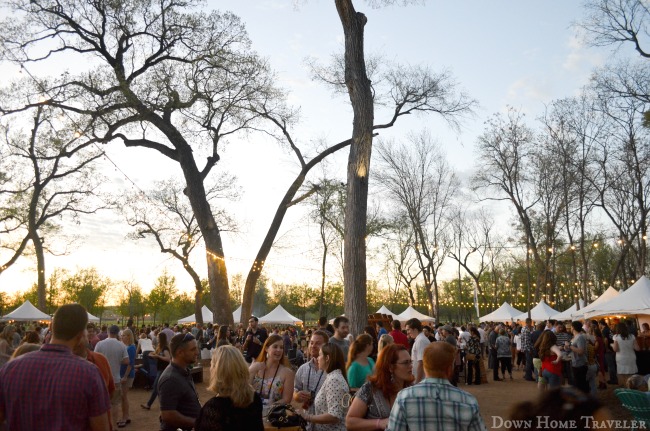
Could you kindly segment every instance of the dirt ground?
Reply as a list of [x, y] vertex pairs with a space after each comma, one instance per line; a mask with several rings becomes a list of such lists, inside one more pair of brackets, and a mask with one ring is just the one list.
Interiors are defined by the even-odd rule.
[[[514, 371], [514, 381], [492, 382], [490, 370], [487, 384], [477, 386], [460, 384], [459, 386], [476, 397], [479, 403], [481, 413], [488, 429], [505, 429], [493, 427], [499, 425], [499, 419], [494, 419], [494, 417], [508, 418], [509, 412], [513, 405], [520, 401], [533, 400], [539, 394], [535, 383], [523, 380], [523, 371]], [[142, 389], [132, 389], [129, 393], [131, 423], [124, 430], [132, 430], [153, 431], [158, 430], [159, 404], [155, 402], [150, 411], [140, 408], [140, 404], [145, 403], [150, 396], [150, 392]], [[608, 389], [599, 391], [599, 398], [610, 410], [614, 419], [632, 419], [619, 403], [613, 392], [616, 387], [610, 385]], [[209, 377], [209, 368], [204, 366], [204, 383], [196, 384], [202, 405], [213, 395], [206, 388]]]

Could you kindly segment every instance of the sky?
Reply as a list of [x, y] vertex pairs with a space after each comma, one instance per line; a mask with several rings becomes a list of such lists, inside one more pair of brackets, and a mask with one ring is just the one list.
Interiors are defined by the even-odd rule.
[[[579, 1], [553, 0], [460, 0], [456, 1], [434, 1], [408, 6], [390, 6], [374, 9], [360, 1], [354, 2], [357, 10], [366, 14], [368, 20], [365, 30], [366, 53], [381, 56], [399, 65], [425, 65], [436, 71], [449, 70], [462, 89], [479, 102], [475, 117], [464, 119], [460, 132], [454, 131], [434, 115], [409, 117], [399, 121], [396, 127], [380, 133], [379, 139], [402, 139], [407, 133], [428, 130], [441, 144], [450, 162], [462, 179], [468, 179], [475, 168], [474, 144], [488, 117], [511, 106], [525, 112], [531, 121], [543, 113], [546, 105], [556, 99], [575, 95], [587, 83], [594, 68], [603, 65], [613, 50], [586, 46], [573, 24], [585, 14]], [[269, 61], [277, 76], [277, 84], [287, 91], [289, 103], [300, 108], [300, 122], [294, 129], [294, 136], [307, 155], [312, 154], [316, 142], [337, 143], [350, 137], [352, 117], [348, 99], [311, 80], [305, 60], [309, 57], [326, 63], [331, 55], [343, 51], [343, 31], [332, 0], [211, 0], [206, 3], [204, 10], [230, 11], [241, 17], [246, 26], [254, 49]], [[242, 197], [226, 206], [241, 224], [237, 234], [224, 233], [224, 247], [229, 274], [247, 273], [279, 202], [299, 168], [288, 149], [258, 134], [231, 140], [217, 167], [237, 175]], [[182, 270], [181, 264], [160, 253], [152, 242], [127, 240], [128, 226], [115, 213], [103, 212], [83, 219], [73, 229], [80, 239], [67, 256], [46, 257], [46, 273], [59, 266], [71, 269], [93, 266], [114, 280], [136, 281], [147, 293], [164, 268], [175, 274], [180, 290], [192, 291], [191, 279]], [[267, 260], [266, 274], [276, 282], [317, 284], [320, 276], [318, 232], [302, 208], [292, 208], [286, 215], [277, 245]], [[107, 155], [116, 166], [107, 168], [108, 187], [117, 192], [150, 188], [155, 181], [179, 174], [179, 167], [143, 149], [126, 149], [117, 143], [107, 147]], [[29, 257], [23, 259], [0, 276], [0, 290], [11, 292], [28, 289], [35, 280], [35, 264]], [[324, 174], [344, 180], [347, 155], [345, 150], [327, 160], [324, 168], [316, 168], [309, 179], [315, 179]], [[47, 66], [31, 70], [35, 75], [64, 72], [68, 64], [55, 61]], [[17, 76], [17, 67], [5, 64], [0, 69], [4, 76]], [[203, 258], [198, 252], [194, 262], [201, 275], [207, 274]], [[510, 216], [507, 208], [495, 207], [494, 211], [502, 222]], [[384, 122], [390, 114], [378, 108], [375, 114], [376, 122]], [[614, 55], [634, 55], [624, 47]], [[370, 278], [379, 278], [378, 273], [371, 268]], [[336, 280], [338, 272], [332, 269], [332, 280]], [[455, 276], [450, 265], [449, 278]]]

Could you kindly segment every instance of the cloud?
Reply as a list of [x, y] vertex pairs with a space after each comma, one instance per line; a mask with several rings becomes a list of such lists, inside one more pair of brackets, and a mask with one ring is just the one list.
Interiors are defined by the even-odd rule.
[[529, 105], [529, 101], [546, 103], [551, 97], [550, 87], [547, 79], [536, 77], [524, 77], [517, 80], [510, 85], [506, 92], [506, 103], [513, 106], [524, 106]]
[[578, 33], [569, 37], [566, 43], [566, 45], [568, 52], [561, 66], [566, 70], [572, 72], [582, 72], [586, 70], [590, 70], [603, 64], [604, 60], [602, 53], [591, 48], [585, 44], [583, 35]]

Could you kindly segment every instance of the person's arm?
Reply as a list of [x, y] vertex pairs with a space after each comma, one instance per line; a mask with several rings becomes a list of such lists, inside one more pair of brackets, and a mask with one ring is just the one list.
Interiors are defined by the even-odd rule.
[[633, 344], [633, 348], [635, 351], [639, 351], [640, 349], [640, 347], [638, 343], [638, 340], [635, 336]]
[[183, 415], [176, 410], [161, 410], [161, 417], [163, 421], [167, 424], [178, 427], [183, 428], [193, 428], [195, 423], [195, 419], [188, 416]]
[[348, 431], [373, 431], [386, 428], [388, 422], [388, 418], [380, 419], [366, 419], [365, 417], [368, 410], [367, 403], [358, 396], [355, 396], [346, 416], [345, 424]]
[[289, 389], [294, 387], [295, 376], [294, 372], [287, 368], [285, 371], [285, 378], [283, 387], [288, 389], [285, 392], [284, 390], [281, 402], [285, 404], [290, 404], [292, 400], [293, 396], [293, 391]]
[[91, 431], [110, 431], [110, 425], [109, 420], [107, 414], [103, 414], [98, 416], [92, 417], [89, 418], [89, 423]]
[[552, 361], [552, 363], [556, 364], [560, 362], [561, 361], [562, 353], [558, 346], [554, 345], [550, 347], [550, 349], [552, 353], [556, 354], [557, 357], [556, 360]]

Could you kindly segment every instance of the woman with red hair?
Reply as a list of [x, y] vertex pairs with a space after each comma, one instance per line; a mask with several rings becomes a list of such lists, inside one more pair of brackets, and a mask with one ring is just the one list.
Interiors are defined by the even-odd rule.
[[387, 346], [379, 352], [374, 374], [369, 377], [367, 382], [363, 384], [357, 393], [349, 409], [346, 419], [346, 426], [348, 431], [377, 430], [382, 430], [386, 428], [391, 409], [398, 392], [402, 389], [411, 385], [414, 379], [412, 372], [413, 364], [408, 350], [402, 344], [393, 344]]

